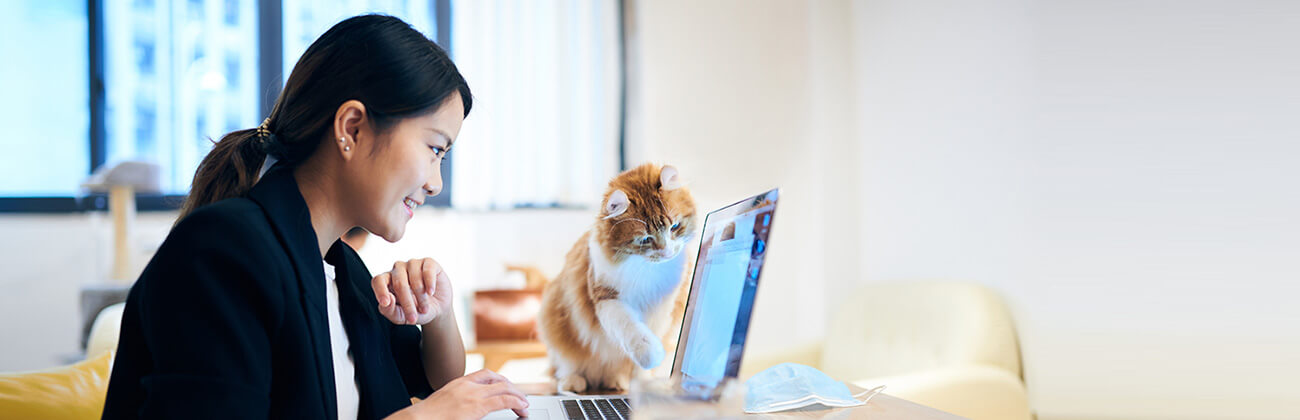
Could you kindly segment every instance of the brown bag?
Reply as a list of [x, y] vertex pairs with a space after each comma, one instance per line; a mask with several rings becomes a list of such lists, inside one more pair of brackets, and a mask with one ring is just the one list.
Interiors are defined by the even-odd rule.
[[498, 290], [481, 290], [475, 292], [473, 303], [474, 328], [477, 341], [518, 341], [538, 339], [537, 318], [540, 310], [542, 290], [500, 289]]

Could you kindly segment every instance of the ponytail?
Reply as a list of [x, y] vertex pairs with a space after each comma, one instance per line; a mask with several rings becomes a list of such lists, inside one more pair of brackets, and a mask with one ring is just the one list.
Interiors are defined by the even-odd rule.
[[227, 134], [214, 144], [213, 148], [200, 163], [193, 179], [191, 189], [180, 210], [178, 221], [184, 218], [198, 208], [227, 198], [244, 196], [256, 182], [259, 169], [267, 155], [264, 145], [267, 140], [265, 123], [261, 128], [235, 131]]

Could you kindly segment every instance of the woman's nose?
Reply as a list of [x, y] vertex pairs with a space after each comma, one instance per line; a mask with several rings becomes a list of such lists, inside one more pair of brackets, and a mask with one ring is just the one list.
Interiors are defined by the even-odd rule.
[[438, 195], [441, 191], [443, 185], [440, 173], [436, 170], [429, 180], [423, 186], [425, 194], [430, 197]]

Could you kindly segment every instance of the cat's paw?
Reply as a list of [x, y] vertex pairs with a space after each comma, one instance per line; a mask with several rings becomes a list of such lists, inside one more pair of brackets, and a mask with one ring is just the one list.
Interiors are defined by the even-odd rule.
[[584, 392], [587, 388], [587, 384], [586, 379], [578, 375], [570, 375], [561, 379], [558, 383], [558, 392], [570, 392], [577, 393]]
[[620, 376], [612, 379], [609, 385], [613, 394], [621, 394], [625, 393], [630, 390], [630, 380], [628, 377], [624, 377]]
[[658, 338], [650, 335], [643, 335], [634, 339], [630, 349], [634, 360], [641, 368], [647, 370], [652, 369], [660, 365], [665, 357], [665, 351], [662, 344]]

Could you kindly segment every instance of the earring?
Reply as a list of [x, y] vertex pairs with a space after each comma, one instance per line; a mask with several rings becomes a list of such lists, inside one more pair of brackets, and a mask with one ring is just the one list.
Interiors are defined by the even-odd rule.
[[[345, 137], [340, 137], [339, 140], [340, 143], [345, 143], [346, 140]], [[345, 153], [346, 151], [350, 151], [350, 146], [345, 145], [344, 149]]]

